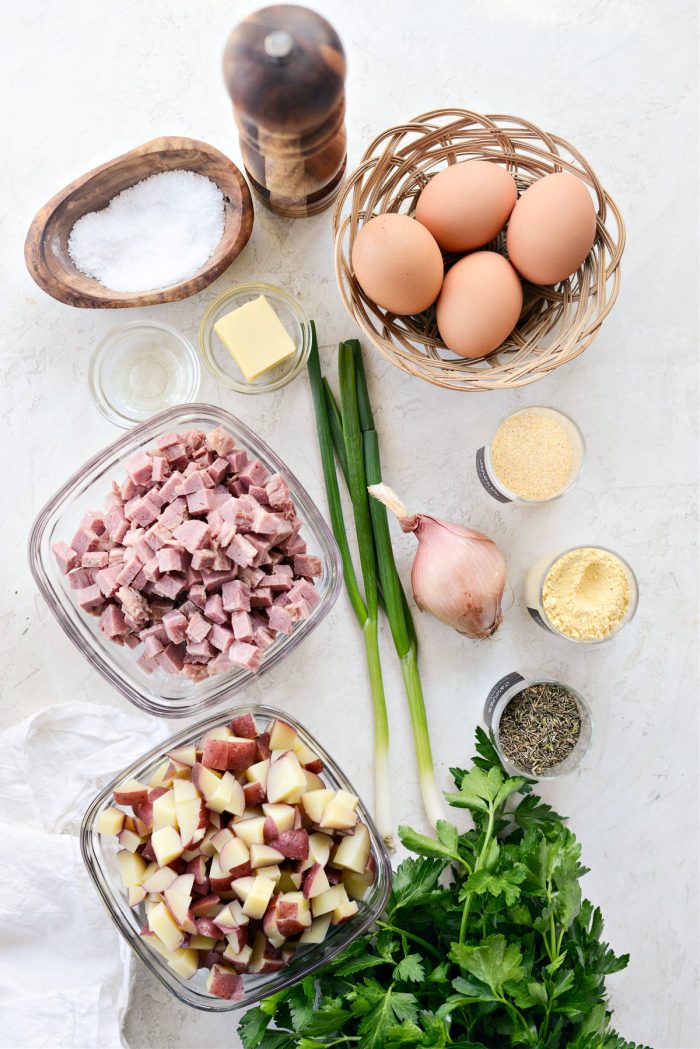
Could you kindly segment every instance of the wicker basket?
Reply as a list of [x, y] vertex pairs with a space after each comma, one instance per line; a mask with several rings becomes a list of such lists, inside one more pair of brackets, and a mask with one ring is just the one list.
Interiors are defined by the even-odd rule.
[[[424, 114], [407, 124], [388, 129], [371, 143], [357, 169], [348, 177], [341, 190], [334, 212], [336, 272], [343, 303], [371, 341], [399, 368], [439, 386], [458, 390], [479, 391], [526, 386], [580, 355], [595, 338], [618, 293], [625, 234], [622, 216], [585, 159], [568, 142], [518, 118], [502, 115], [486, 116], [460, 109], [443, 109]], [[419, 316], [400, 317], [383, 310], [365, 296], [354, 276], [349, 262], [353, 241], [364, 221], [382, 212], [412, 212], [421, 191], [431, 176], [449, 164], [468, 159], [479, 159], [501, 164], [514, 175], [521, 194], [535, 180], [551, 172], [566, 171], [575, 174], [589, 185], [597, 202], [597, 236], [592, 250], [576, 274], [552, 288], [524, 284], [524, 306], [518, 325], [506, 342], [487, 358], [466, 361], [445, 348], [437, 331], [434, 307]], [[505, 239], [502, 233], [491, 247], [505, 254]], [[449, 266], [459, 256], [448, 256], [445, 263]]]

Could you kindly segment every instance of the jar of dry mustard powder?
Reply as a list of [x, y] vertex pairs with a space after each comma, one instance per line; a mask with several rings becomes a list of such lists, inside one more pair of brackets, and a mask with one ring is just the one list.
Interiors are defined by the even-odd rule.
[[539, 626], [571, 641], [587, 644], [596, 644], [609, 640], [633, 619], [638, 603], [638, 584], [631, 566], [618, 554], [603, 546], [574, 547], [556, 555], [543, 555], [531, 567], [526, 577], [525, 594], [528, 611]]
[[500, 421], [488, 444], [478, 450], [476, 457], [477, 474], [486, 491], [494, 498], [503, 503], [543, 504], [559, 498], [572, 488], [582, 471], [585, 455], [585, 443], [580, 430], [571, 418], [557, 409], [547, 406], [532, 406], [514, 411]]

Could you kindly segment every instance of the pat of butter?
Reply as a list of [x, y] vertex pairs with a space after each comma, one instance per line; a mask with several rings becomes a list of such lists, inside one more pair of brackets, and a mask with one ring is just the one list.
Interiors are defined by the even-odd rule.
[[291, 356], [296, 350], [294, 341], [284, 327], [268, 300], [262, 295], [225, 315], [215, 323], [214, 330], [236, 362], [247, 381], [252, 381]]

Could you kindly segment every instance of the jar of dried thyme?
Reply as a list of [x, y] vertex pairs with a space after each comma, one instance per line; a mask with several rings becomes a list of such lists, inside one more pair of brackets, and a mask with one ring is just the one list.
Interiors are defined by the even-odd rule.
[[516, 672], [504, 676], [491, 690], [485, 702], [484, 719], [501, 760], [508, 772], [534, 779], [554, 778], [574, 771], [587, 751], [592, 735], [592, 716], [586, 700], [572, 687], [556, 680], [544, 678], [526, 678]]

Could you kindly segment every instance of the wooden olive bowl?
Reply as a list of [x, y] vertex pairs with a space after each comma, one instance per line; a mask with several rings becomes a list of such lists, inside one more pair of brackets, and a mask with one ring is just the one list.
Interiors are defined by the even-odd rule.
[[[25, 241], [25, 261], [30, 274], [39, 287], [61, 302], [81, 308], [120, 308], [151, 305], [180, 300], [200, 291], [222, 274], [235, 259], [248, 241], [253, 227], [254, 212], [249, 188], [238, 168], [218, 150], [198, 140], [182, 137], [158, 137], [94, 169], [72, 182], [49, 200], [33, 219]], [[214, 252], [202, 268], [187, 280], [162, 288], [139, 293], [118, 292], [109, 289], [76, 268], [68, 253], [68, 240], [73, 226], [84, 214], [102, 209], [119, 193], [154, 174], [184, 168], [207, 177], [217, 184], [224, 197], [225, 209], [224, 233]]]

